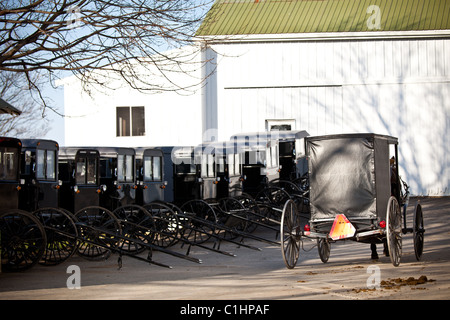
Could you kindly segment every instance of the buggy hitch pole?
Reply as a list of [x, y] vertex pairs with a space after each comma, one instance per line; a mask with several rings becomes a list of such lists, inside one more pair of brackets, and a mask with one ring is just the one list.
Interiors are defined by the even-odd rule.
[[190, 247], [192, 246], [196, 246], [200, 248], [207, 249], [205, 250], [210, 250], [214, 252], [222, 254], [233, 257], [236, 257], [236, 255], [232, 253], [225, 251], [213, 248], [208, 247], [200, 244], [190, 243], [192, 242], [188, 241], [189, 247], [188, 252], [190, 251]]
[[[154, 231], [154, 232], [183, 242], [182, 247], [185, 244], [189, 245], [189, 247], [186, 256], [188, 256], [190, 252], [190, 248], [191, 246], [195, 246], [208, 250], [218, 253], [234, 257], [236, 257], [236, 255], [232, 253], [201, 245], [191, 241], [183, 237], [178, 238], [171, 234], [163, 231]], [[201, 230], [192, 228], [190, 227], [184, 227], [198, 232], [202, 232]]]
[[[147, 243], [135, 238], [127, 237], [120, 235], [116, 235], [120, 238], [124, 240], [128, 240], [148, 248], [148, 249], [152, 249], [160, 252], [190, 261], [201, 264], [203, 260], [181, 254], [177, 252], [160, 247], [153, 244]], [[131, 225], [135, 228], [139, 228], [144, 231], [150, 231], [154, 232], [155, 231], [138, 225], [128, 221], [120, 220], [118, 221], [122, 222], [122, 223]]]
[[262, 219], [265, 219], [271, 222], [275, 223], [280, 224], [280, 221], [274, 220], [270, 218], [264, 217], [266, 216], [261, 215], [248, 211], [242, 211], [232, 210], [230, 211], [221, 211], [221, 213], [229, 215], [232, 217], [236, 218], [264, 227], [278, 232], [279, 230], [276, 228], [267, 224], [257, 221], [246, 218], [233, 213], [234, 212], [245, 212], [249, 214], [254, 215]]
[[[205, 219], [200, 218], [191, 216], [186, 216], [187, 219], [191, 219], [193, 220], [218, 229], [232, 233], [245, 238], [251, 238], [262, 242], [266, 242], [272, 244], [280, 245], [280, 243], [275, 242], [265, 239], [257, 237], [247, 233], [243, 233], [233, 229], [220, 224], [214, 223]], [[245, 243], [235, 241], [230, 239], [226, 239], [217, 234], [207, 234], [219, 240], [228, 242], [254, 250], [261, 251], [261, 249], [253, 246], [244, 244]], [[204, 231], [196, 229], [192, 229], [196, 231], [205, 233]]]
[[[214, 238], [220, 241], [223, 241], [239, 245], [239, 246], [246, 247], [250, 249], [261, 251], [261, 249], [256, 247], [244, 244], [230, 239], [226, 239], [217, 234], [213, 233], [208, 233], [203, 230], [197, 228], [191, 227], [184, 227], [186, 228], [196, 232], [202, 233]], [[229, 231], [236, 234], [235, 230], [228, 230], [217, 224], [215, 224], [207, 220], [199, 218], [189, 217], [189, 219], [192, 219], [196, 221], [215, 228], [218, 229]], [[235, 256], [234, 254], [226, 252], [223, 251], [218, 249], [205, 247], [205, 249], [211, 250], [213, 251], [231, 256]], [[198, 244], [194, 243], [191, 245], [195, 246], [204, 247]], [[187, 242], [191, 242], [186, 239], [182, 241], [187, 240]]]
[[[200, 218], [197, 217], [184, 214], [179, 214], [177, 215], [182, 216], [185, 218], [189, 220], [190, 219], [216, 229], [219, 229], [231, 232], [236, 234], [236, 230], [231, 229], [213, 222]], [[192, 230], [201, 233], [206, 234], [217, 239], [221, 241], [229, 242], [241, 246], [246, 247], [250, 249], [261, 251], [261, 249], [256, 247], [237, 242], [230, 239], [226, 239], [217, 234], [213, 233], [208, 233], [203, 230], [191, 227], [186, 227]]]
[[[106, 249], [112, 251], [121, 255], [129, 256], [138, 260], [162, 267], [172, 269], [172, 267], [155, 261], [146, 259], [139, 257], [117, 248], [108, 246], [108, 245], [97, 242], [77, 236], [49, 226], [44, 226], [45, 229], [50, 230], [57, 233], [86, 243]], [[77, 227], [78, 226], [86, 227], [87, 226], [82, 224], [76, 223]], [[89, 227], [95, 230], [100, 230], [103, 232], [105, 231], [100, 229]], [[110, 235], [116, 236], [118, 235], [106, 232]], [[120, 261], [119, 270], [121, 266], [121, 262]]]
[[[252, 235], [252, 234], [242, 232], [235, 230], [233, 230], [234, 233], [244, 238], [249, 238], [258, 241], [279, 246], [280, 244], [279, 242], [273, 241], [267, 239]], [[260, 248], [259, 250], [261, 250]]]
[[[247, 211], [248, 213], [257, 217], [279, 225], [281, 221], [273, 219], [263, 215], [255, 213], [256, 212]], [[257, 223], [264, 227], [271, 229], [275, 231], [279, 231], [278, 229], [272, 226], [256, 221], [251, 220], [252, 223]], [[256, 204], [261, 207], [266, 207], [275, 211], [282, 213], [282, 210], [263, 204]]]
[[[152, 244], [143, 242], [137, 239], [110, 232], [109, 230], [105, 230], [100, 228], [96, 228], [89, 226], [90, 230], [99, 231], [114, 237], [124, 240], [132, 241], [133, 242], [149, 249], [153, 249], [169, 255], [170, 255], [187, 260], [197, 263], [202, 263], [201, 259], [197, 259], [192, 257], [188, 257], [179, 253], [162, 248]], [[119, 253], [122, 252], [122, 254], [136, 258], [136, 256], [125, 251], [120, 249], [108, 247], [106, 249], [114, 250]], [[136, 227], [140, 228], [146, 231], [150, 230], [139, 226], [127, 221], [119, 220], [122, 223], [126, 222], [128, 224], [132, 224]], [[99, 246], [97, 242], [88, 241], [94, 245]], [[81, 224], [82, 227], [86, 225]], [[148, 259], [144, 261], [149, 261]], [[82, 240], [85, 241], [85, 239]]]
[[[239, 246], [245, 247], [250, 249], [258, 251], [262, 251], [262, 249], [260, 248], [245, 244], [246, 243], [235, 241], [236, 240], [226, 239], [224, 238], [219, 236], [218, 238], [219, 244], [219, 248], [220, 246], [220, 242], [223, 241], [224, 241], [235, 244]], [[226, 231], [233, 232], [237, 234], [238, 235], [235, 231], [231, 230], [224, 230]], [[241, 237], [244, 238], [244, 236]]]

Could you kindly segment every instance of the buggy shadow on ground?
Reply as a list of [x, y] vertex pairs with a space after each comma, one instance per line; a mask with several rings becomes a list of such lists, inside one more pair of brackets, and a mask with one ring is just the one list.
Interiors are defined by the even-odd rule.
[[[284, 265], [280, 247], [247, 239], [246, 243], [263, 249], [258, 251], [224, 242], [220, 249], [235, 253], [234, 258], [195, 247], [191, 249], [191, 255], [202, 260], [202, 265], [154, 252], [154, 257], [156, 261], [172, 265], [172, 269], [163, 268], [123, 256], [123, 265], [119, 271], [116, 254], [105, 261], [90, 261], [74, 256], [61, 265], [51, 267], [37, 266], [23, 273], [0, 273], [0, 300], [17, 299], [38, 300], [49, 299], [131, 299], [170, 300], [241, 300], [245, 299], [272, 300], [311, 299], [329, 300], [344, 299], [420, 299], [441, 300], [450, 299], [450, 227], [448, 223], [450, 212], [450, 198], [419, 198], [423, 207], [426, 232], [424, 252], [421, 262], [415, 259], [412, 235], [407, 233], [403, 238], [403, 256], [399, 267], [392, 266], [389, 258], [383, 255], [381, 244], [378, 249], [380, 258], [376, 262], [370, 259], [370, 245], [349, 241], [332, 243], [329, 262], [325, 264], [321, 262], [314, 242], [306, 239], [295, 269], [287, 269]], [[73, 274], [67, 272], [71, 264], [80, 267], [80, 289], [68, 289], [67, 280]], [[380, 287], [373, 289], [368, 288], [368, 284], [375, 275], [372, 270], [379, 270]], [[255, 233], [268, 238], [275, 237], [274, 232], [261, 229]], [[408, 217], [412, 216], [411, 212], [417, 199], [412, 199], [408, 208]], [[178, 245], [174, 249], [183, 253], [187, 250]]]

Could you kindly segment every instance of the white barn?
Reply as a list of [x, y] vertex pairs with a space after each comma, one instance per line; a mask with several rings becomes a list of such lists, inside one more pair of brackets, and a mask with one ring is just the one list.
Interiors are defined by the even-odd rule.
[[[449, 195], [450, 163], [450, 2], [445, 0], [326, 0], [322, 1], [240, 0], [217, 0], [197, 33], [203, 54], [194, 56], [198, 63], [209, 61], [199, 72], [208, 79], [192, 95], [182, 96], [172, 93], [145, 95], [123, 88], [103, 94], [84, 95], [77, 81], [65, 81], [65, 110], [68, 117], [65, 122], [65, 145], [126, 145], [130, 146], [193, 145], [209, 139], [226, 140], [234, 133], [269, 130], [280, 127], [306, 130], [312, 135], [337, 133], [370, 132], [393, 135], [400, 139], [400, 173], [415, 195]], [[143, 114], [145, 130], [135, 130], [136, 135], [121, 136], [119, 115], [128, 111], [121, 107], [129, 107], [129, 119], [133, 118], [134, 107], [144, 107], [136, 110], [136, 117]]]

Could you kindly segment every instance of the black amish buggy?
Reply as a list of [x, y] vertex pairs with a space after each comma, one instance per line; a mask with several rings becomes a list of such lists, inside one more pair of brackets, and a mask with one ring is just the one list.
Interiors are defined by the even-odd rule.
[[0, 137], [0, 211], [10, 209], [15, 209], [19, 208], [19, 191], [22, 187], [23, 181], [21, 184], [20, 173], [20, 159], [22, 143], [19, 139], [6, 137]]
[[135, 153], [135, 149], [131, 148], [111, 147], [96, 147], [100, 154], [100, 184], [106, 186], [106, 191], [101, 193], [100, 202], [100, 206], [112, 211], [122, 206], [136, 203], [136, 188]]
[[89, 206], [100, 206], [100, 195], [107, 190], [106, 185], [100, 185], [100, 155], [99, 151], [93, 148], [75, 147], [62, 147], [59, 151], [58, 169], [59, 173], [59, 178], [62, 182], [59, 194], [59, 206], [73, 213]]
[[195, 147], [184, 146], [166, 147], [161, 148], [164, 153], [165, 166], [164, 173], [167, 180], [166, 201], [181, 205], [191, 200], [198, 199], [214, 199], [236, 194], [242, 192], [242, 177], [241, 172], [242, 152], [236, 150], [231, 141], [229, 142], [218, 142], [201, 144]]
[[166, 147], [160, 147], [164, 154], [164, 175], [167, 182], [167, 186], [165, 190], [165, 200], [179, 206], [190, 200], [200, 198], [199, 189], [199, 167], [195, 164], [194, 153], [194, 147], [188, 146], [168, 146]]
[[58, 179], [58, 154], [59, 146], [57, 142], [52, 140], [22, 139], [21, 162], [21, 179], [23, 179], [24, 183], [20, 191], [20, 197], [19, 201], [21, 209], [31, 212], [39, 208], [51, 207], [58, 208], [58, 193], [60, 186], [60, 182]]
[[280, 175], [279, 154], [279, 141], [266, 136], [258, 136], [256, 140], [252, 135], [245, 135], [238, 136], [232, 136], [230, 140], [237, 149], [243, 152], [242, 165], [242, 173], [245, 178], [243, 182], [243, 192], [254, 197], [265, 188], [267, 187], [270, 182], [279, 179]]
[[304, 146], [304, 138], [310, 135], [304, 130], [289, 130], [287, 131], [271, 131], [237, 134], [232, 136], [230, 140], [240, 140], [244, 139], [255, 140], [278, 140], [279, 145], [280, 180], [293, 181], [303, 176], [307, 171], [307, 167]]
[[[413, 228], [406, 228], [406, 208], [408, 204], [409, 193], [408, 186], [400, 179], [398, 169], [398, 139], [390, 136], [369, 133], [365, 134], [346, 134], [310, 137], [305, 138], [309, 172], [309, 181], [310, 213], [309, 222], [298, 214], [296, 206], [292, 200], [286, 202], [283, 210], [281, 226], [283, 260], [288, 268], [294, 268], [299, 257], [300, 242], [305, 238], [317, 239], [319, 255], [323, 263], [329, 260], [331, 243], [341, 240], [350, 240], [374, 244], [386, 243], [391, 261], [394, 266], [399, 266], [402, 252], [402, 234], [410, 232], [414, 233], [414, 246], [417, 260], [422, 256], [424, 231], [422, 210], [420, 204], [416, 205]], [[403, 206], [403, 218], [401, 211]]]
[[144, 147], [140, 148], [136, 148], [136, 178], [137, 176], [136, 202], [141, 205], [149, 204], [156, 201], [165, 201], [165, 191], [167, 183], [164, 180], [164, 155], [162, 149], [152, 148], [147, 148]]
[[216, 166], [216, 174], [217, 178], [216, 189], [216, 198], [219, 199], [230, 197], [234, 197], [242, 195], [244, 177], [242, 171], [242, 165], [244, 154], [245, 154], [243, 149], [238, 147], [233, 141], [225, 141], [223, 142], [217, 142], [211, 143], [209, 150], [214, 154], [214, 159]]
[[213, 145], [209, 143], [205, 143], [200, 145], [199, 145], [194, 148], [194, 162], [199, 169], [197, 171], [197, 181], [200, 181], [195, 185], [198, 189], [195, 193], [199, 195], [199, 199], [207, 200], [208, 199], [217, 199], [217, 185], [221, 179], [217, 175], [217, 170], [215, 154], [215, 149]]
[[[77, 231], [70, 214], [58, 208], [58, 196], [60, 185], [57, 167], [59, 145], [55, 141], [47, 140], [1, 138], [1, 161], [5, 166], [1, 166], [0, 171], [4, 171], [3, 177], [7, 180], [0, 182], [0, 187], [4, 192], [0, 196], [4, 211], [0, 215], [0, 227], [2, 234], [2, 266], [8, 271], [19, 271], [28, 269], [38, 262], [44, 265], [53, 265], [63, 262], [73, 254], [76, 248], [76, 237]], [[14, 183], [18, 194], [14, 194], [10, 188]], [[70, 236], [66, 237], [68, 231]], [[8, 190], [3, 190], [6, 186]]]
[[[24, 172], [35, 179], [20, 178], [23, 183], [17, 186], [18, 178], [13, 179], [12, 169], [19, 175], [19, 166], [13, 163], [14, 153], [19, 153], [20, 141], [2, 139], [0, 143], [2, 162], [7, 161], [7, 167], [0, 167], [4, 179], [0, 181], [1, 186], [4, 180], [15, 185], [16, 189], [26, 189], [30, 183], [40, 190], [36, 194], [44, 193], [42, 197], [50, 207], [41, 207], [44, 203], [41, 198], [33, 197], [38, 203], [33, 206], [40, 209], [27, 211], [18, 209], [10, 209], [5, 212], [0, 212], [1, 252], [2, 269], [6, 271], [22, 271], [30, 268], [37, 263], [48, 265], [58, 264], [66, 260], [76, 252], [85, 258], [92, 260], [108, 258], [112, 252], [119, 253], [119, 267], [121, 263], [123, 254], [146, 262], [164, 267], [171, 267], [153, 260], [152, 255], [153, 250], [198, 263], [202, 260], [178, 253], [159, 246], [162, 237], [154, 235], [168, 231], [159, 229], [152, 216], [145, 210], [134, 211], [135, 205], [121, 206], [112, 212], [106, 208], [92, 205], [73, 213], [58, 207], [55, 201], [59, 197], [46, 197], [47, 189], [37, 182], [38, 178], [55, 182], [58, 174], [56, 164], [58, 158], [57, 145], [43, 141], [27, 141], [26, 155]], [[134, 183], [134, 150], [123, 148], [97, 148], [105, 163], [104, 170], [106, 178], [111, 178], [111, 184], [119, 190], [128, 191], [125, 185]], [[97, 155], [80, 153], [78, 155], [78, 170], [71, 170], [74, 179], [78, 178], [79, 184], [89, 185], [93, 177], [98, 175], [93, 168], [95, 161], [91, 162], [91, 168], [84, 167]], [[119, 192], [114, 199], [116, 205], [133, 200], [126, 199], [127, 195], [121, 196]], [[149, 249], [149, 257], [143, 258], [135, 255]], [[139, 220], [141, 214], [146, 216], [145, 221]], [[90, 174], [90, 178], [84, 175]], [[88, 196], [83, 200], [89, 200]]]

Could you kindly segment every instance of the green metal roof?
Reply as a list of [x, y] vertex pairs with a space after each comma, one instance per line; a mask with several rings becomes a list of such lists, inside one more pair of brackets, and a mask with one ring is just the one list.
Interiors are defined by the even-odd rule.
[[[450, 0], [217, 0], [212, 7], [197, 32], [197, 36], [220, 35], [265, 34], [299, 33], [344, 32], [391, 31], [434, 30], [450, 30]], [[375, 16], [379, 7], [379, 19]]]

